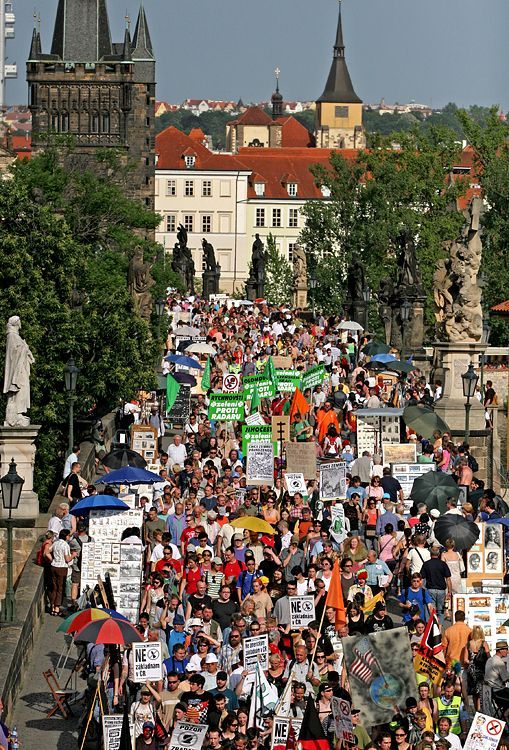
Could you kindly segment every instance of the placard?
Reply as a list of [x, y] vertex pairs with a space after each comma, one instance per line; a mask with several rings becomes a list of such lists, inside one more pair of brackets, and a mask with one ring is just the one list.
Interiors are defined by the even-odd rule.
[[240, 388], [241, 378], [240, 374], [232, 373], [228, 373], [223, 375], [222, 385], [222, 389], [223, 393], [235, 393], [239, 392]]
[[147, 681], [157, 681], [162, 679], [162, 646], [161, 642], [154, 641], [152, 642], [135, 642], [132, 645], [133, 659], [134, 683], [143, 683]]
[[289, 597], [290, 609], [290, 625], [291, 629], [298, 629], [307, 627], [312, 622], [316, 619], [314, 599], [314, 595], [304, 595], [300, 596], [293, 596]]
[[476, 712], [468, 733], [464, 746], [464, 750], [497, 750], [505, 725], [504, 721], [482, 713]]
[[302, 472], [306, 480], [316, 480], [317, 471], [316, 460], [316, 447], [314, 443], [304, 442], [286, 442], [285, 446], [287, 471], [291, 473]]
[[353, 725], [351, 717], [351, 703], [344, 699], [333, 696], [331, 699], [331, 705], [334, 722], [336, 736], [341, 740], [352, 744], [356, 744], [356, 739], [353, 730]]
[[485, 583], [497, 584], [503, 582], [505, 557], [504, 546], [504, 526], [500, 524], [486, 523], [478, 523], [480, 531], [478, 541], [467, 551], [467, 578], [466, 582], [468, 591], [483, 590]]
[[271, 750], [286, 750], [290, 726], [292, 726], [297, 739], [299, 736], [302, 723], [302, 719], [293, 717], [274, 716], [273, 721], [271, 744]]
[[296, 472], [290, 473], [286, 472], [284, 475], [284, 480], [287, 488], [288, 494], [292, 497], [298, 492], [304, 495], [308, 494], [307, 493], [307, 488], [303, 472]]
[[268, 634], [261, 634], [263, 635], [248, 637], [243, 639], [244, 669], [248, 671], [254, 671], [258, 662], [262, 670], [268, 670], [268, 658], [269, 654], [268, 643]]
[[433, 656], [432, 652], [428, 653], [419, 646], [419, 650], [414, 658], [414, 669], [417, 674], [425, 676], [427, 680], [436, 685], [441, 683], [446, 666], [445, 663], [437, 659]]
[[292, 368], [293, 361], [291, 356], [286, 356], [276, 355], [272, 357], [274, 368], [283, 369], [288, 369]]
[[191, 389], [189, 385], [181, 384], [175, 401], [171, 409], [167, 414], [167, 419], [170, 424], [179, 424], [184, 425], [189, 419], [191, 404]]
[[181, 721], [177, 721], [173, 730], [169, 746], [170, 750], [200, 750], [204, 742], [208, 729], [208, 725], [190, 723]]
[[272, 486], [274, 483], [274, 447], [272, 442], [252, 442], [248, 444], [247, 457], [247, 485], [267, 485]]
[[333, 462], [320, 464], [319, 468], [320, 476], [320, 500], [328, 500], [346, 497], [346, 480], [347, 466], [345, 462], [338, 462]]
[[415, 479], [431, 471], [436, 471], [436, 463], [413, 463], [409, 464], [401, 463], [391, 463], [391, 472], [393, 477], [400, 482], [401, 487], [403, 491], [405, 511], [408, 514], [413, 503], [410, 497]]
[[341, 544], [347, 536], [344, 507], [342, 503], [337, 503], [331, 506], [331, 524], [329, 532], [337, 544]]
[[277, 390], [283, 393], [293, 393], [297, 387], [300, 387], [301, 377], [301, 373], [295, 370], [277, 370], [276, 368], [275, 372], [277, 383]]
[[244, 391], [244, 397], [246, 400], [251, 399], [253, 393], [256, 387], [260, 398], [273, 398], [275, 394], [275, 387], [273, 382], [264, 375], [256, 375], [254, 376], [246, 376], [242, 378], [242, 384]]
[[383, 443], [383, 465], [387, 466], [393, 463], [404, 463], [409, 464], [416, 463], [416, 445], [409, 443]]
[[131, 438], [131, 450], [133, 450], [140, 454], [145, 460], [155, 460], [158, 456], [158, 429], [149, 425], [136, 425], [132, 427]]
[[132, 622], [136, 622], [138, 617], [140, 601], [143, 554], [143, 548], [141, 544], [127, 544], [115, 542], [98, 542], [94, 541], [82, 544], [82, 561], [80, 587], [82, 594], [88, 586], [92, 591], [97, 584], [99, 576], [103, 580], [109, 575], [117, 611]]
[[303, 392], [308, 388], [314, 388], [318, 385], [321, 385], [325, 379], [326, 373], [324, 364], [320, 364], [312, 367], [302, 374], [301, 383], [301, 389]]
[[[103, 736], [104, 750], [119, 750], [123, 720], [123, 714], [116, 714], [108, 715], [102, 714]], [[134, 727], [134, 722], [131, 716], [129, 716], [129, 725], [132, 744], [132, 749], [134, 750], [135, 746]]]
[[264, 424], [262, 425], [250, 425], [246, 424], [242, 425], [242, 451], [244, 455], [247, 455], [249, 444], [256, 442], [271, 442], [272, 438], [272, 432], [271, 425]]
[[101, 542], [120, 543], [123, 531], [128, 528], [137, 527], [141, 532], [143, 524], [143, 510], [139, 508], [131, 508], [125, 511], [92, 509], [89, 515], [89, 534], [95, 542]]
[[244, 397], [243, 393], [222, 394], [212, 393], [210, 396], [210, 401], [208, 409], [208, 416], [210, 420], [225, 421], [243, 421], [245, 416], [244, 401]]
[[257, 425], [265, 425], [266, 423], [261, 413], [257, 411], [252, 414], [245, 417], [245, 423], [250, 426]]

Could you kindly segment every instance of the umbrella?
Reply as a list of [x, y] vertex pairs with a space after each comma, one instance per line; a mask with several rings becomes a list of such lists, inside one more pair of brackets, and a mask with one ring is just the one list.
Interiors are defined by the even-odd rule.
[[[413, 365], [399, 360], [394, 360], [396, 361], [391, 361], [387, 363], [387, 369], [391, 371], [399, 372], [408, 374], [414, 369], [415, 369]], [[377, 355], [380, 356], [390, 356], [388, 355]]]
[[205, 354], [216, 355], [217, 353], [215, 349], [207, 343], [203, 342], [196, 342], [187, 347], [184, 351], [199, 354]]
[[[110, 619], [110, 615], [102, 609], [96, 608], [88, 608], [75, 613], [67, 618], [57, 630], [57, 632], [62, 628], [64, 633], [75, 633], [81, 630], [90, 623], [99, 620]], [[68, 623], [64, 630], [63, 628], [64, 623]]]
[[453, 539], [457, 550], [467, 550], [474, 545], [479, 536], [480, 532], [479, 526], [475, 523], [466, 519], [462, 516], [454, 513], [447, 513], [436, 521], [433, 531], [434, 535], [439, 542], [444, 546], [447, 539]]
[[380, 341], [374, 339], [364, 346], [362, 350], [363, 353], [369, 356], [388, 353], [390, 350], [390, 346]]
[[171, 375], [178, 383], [191, 386], [196, 386], [197, 383], [196, 378], [188, 373], [182, 372], [176, 372]]
[[105, 475], [96, 481], [95, 484], [152, 484], [163, 481], [159, 475], [140, 468], [127, 466]]
[[166, 360], [184, 367], [195, 369], [202, 370], [203, 368], [198, 361], [190, 357], [185, 356], [181, 355], [175, 355], [171, 354], [166, 357]]
[[200, 329], [190, 326], [184, 325], [177, 328], [175, 332], [175, 336], [181, 337], [190, 336], [196, 336], [200, 335]]
[[363, 331], [364, 329], [357, 321], [347, 320], [341, 322], [337, 327], [338, 330]]
[[[90, 513], [91, 510], [111, 510], [122, 511], [129, 510], [129, 506], [121, 500], [111, 495], [101, 494], [86, 497], [79, 501], [69, 512], [75, 516], [84, 516]], [[105, 483], [104, 477], [95, 483]]]
[[431, 407], [427, 407], [423, 405], [411, 405], [404, 408], [403, 416], [406, 426], [410, 428], [423, 437], [429, 440], [432, 439], [434, 431], [438, 429], [441, 433], [446, 432], [450, 432], [448, 425], [443, 420]]
[[115, 610], [104, 608], [100, 609], [100, 611], [106, 612], [111, 618], [129, 622], [128, 618], [121, 614]]
[[410, 497], [414, 504], [425, 503], [429, 511], [435, 507], [443, 514], [446, 510], [446, 500], [451, 497], [455, 498], [459, 497], [460, 491], [453, 479], [451, 475], [431, 470], [415, 479], [413, 485]]
[[380, 353], [371, 356], [371, 362], [376, 362], [384, 364], [391, 363], [397, 360], [396, 359], [395, 355], [387, 353]]
[[142, 636], [130, 622], [118, 619], [108, 618], [91, 622], [75, 634], [75, 641], [84, 641], [97, 644], [107, 644], [126, 645], [143, 640]]
[[254, 532], [273, 535], [276, 533], [274, 528], [264, 520], [257, 517], [247, 516], [233, 520], [230, 525], [235, 528], [244, 529]]
[[122, 448], [110, 452], [103, 458], [101, 463], [110, 469], [118, 469], [125, 466], [132, 466], [140, 468], [145, 468], [147, 464], [142, 455], [135, 451], [126, 448]]

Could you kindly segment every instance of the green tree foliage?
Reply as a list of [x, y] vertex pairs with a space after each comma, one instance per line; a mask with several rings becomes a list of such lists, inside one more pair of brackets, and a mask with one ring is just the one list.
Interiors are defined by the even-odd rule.
[[291, 303], [293, 284], [293, 274], [290, 264], [277, 248], [276, 242], [272, 234], [268, 234], [267, 243], [265, 273], [265, 296], [269, 304], [279, 305]]
[[[0, 269], [0, 320], [5, 322], [10, 315], [18, 314], [22, 321], [22, 333], [35, 356], [31, 384], [32, 397], [31, 422], [41, 425], [37, 447], [35, 482], [42, 506], [46, 507], [60, 475], [67, 438], [67, 403], [62, 369], [71, 354], [81, 369], [78, 385], [76, 415], [102, 415], [141, 388], [149, 388], [153, 382], [153, 344], [147, 324], [136, 314], [127, 286], [128, 265], [134, 247], [141, 242], [149, 259], [153, 257], [156, 245], [142, 236], [158, 224], [160, 218], [124, 196], [122, 185], [113, 181], [114, 167], [107, 168], [110, 177], [62, 168], [55, 154], [50, 151], [27, 162], [19, 162], [13, 167], [11, 179], [0, 181], [0, 211], [3, 218], [0, 229], [3, 262]], [[0, 369], [3, 369], [4, 348], [0, 346]]]
[[[408, 228], [416, 239], [417, 253], [425, 288], [431, 298], [434, 263], [441, 255], [444, 242], [457, 236], [463, 221], [462, 215], [454, 209], [456, 197], [467, 187], [462, 180], [447, 186], [447, 178], [458, 158], [458, 146], [453, 134], [441, 128], [425, 134], [415, 131], [398, 136], [401, 146], [397, 151], [391, 147], [391, 139], [379, 138], [372, 150], [360, 153], [356, 159], [346, 159], [339, 153], [332, 154], [329, 168], [318, 165], [312, 169], [317, 185], [330, 189], [330, 200], [310, 201], [303, 210], [307, 223], [301, 234], [301, 241], [307, 247], [310, 267], [315, 271], [319, 283], [316, 292], [317, 303], [327, 312], [338, 312], [345, 297], [345, 279], [347, 266], [355, 256], [362, 260], [369, 285], [376, 292], [383, 277], [390, 276], [395, 280], [397, 256], [395, 243], [402, 229]], [[428, 322], [433, 322], [430, 312]]]

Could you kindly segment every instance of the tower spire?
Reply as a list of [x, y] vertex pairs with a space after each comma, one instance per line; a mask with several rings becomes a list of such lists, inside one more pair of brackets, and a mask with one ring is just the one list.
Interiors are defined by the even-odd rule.
[[274, 72], [276, 79], [276, 89], [271, 98], [272, 108], [272, 116], [273, 120], [274, 120], [283, 115], [283, 97], [280, 92], [279, 87], [279, 78], [281, 71], [277, 66]]
[[96, 62], [105, 57], [111, 56], [113, 49], [111, 39], [109, 22], [106, 4], [106, 0], [59, 0], [54, 30], [51, 52], [62, 60], [72, 62]]
[[339, 6], [337, 30], [332, 63], [324, 91], [318, 102], [361, 103], [362, 101], [356, 94], [352, 84], [345, 57], [345, 48], [343, 36], [342, 17], [342, 0], [339, 0]]
[[138, 60], [154, 60], [154, 54], [149, 30], [145, 12], [143, 0], [141, 0], [140, 7], [133, 40], [133, 59]]

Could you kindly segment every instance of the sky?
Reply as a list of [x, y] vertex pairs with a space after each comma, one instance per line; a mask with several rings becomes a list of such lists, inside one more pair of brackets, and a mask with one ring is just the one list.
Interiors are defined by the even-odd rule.
[[[274, 88], [274, 68], [281, 68], [280, 87], [285, 100], [314, 100], [322, 93], [330, 66], [337, 19], [337, 0], [144, 0], [157, 61], [157, 99], [179, 104], [186, 98], [256, 101], [268, 100]], [[375, 103], [384, 98], [387, 103], [416, 101], [438, 108], [451, 101], [461, 106], [498, 104], [504, 111], [509, 111], [509, 46], [507, 42], [509, 23], [509, 0], [343, 0], [343, 24], [348, 64], [356, 93], [366, 102]], [[6, 99], [8, 103], [26, 103], [25, 62], [29, 51], [34, 9], [41, 13], [42, 50], [49, 53], [57, 0], [13, 0], [16, 17], [16, 38], [7, 42], [8, 62], [18, 62], [18, 80], [7, 81]], [[135, 22], [140, 0], [107, 0], [113, 41], [122, 41], [126, 8]]]

